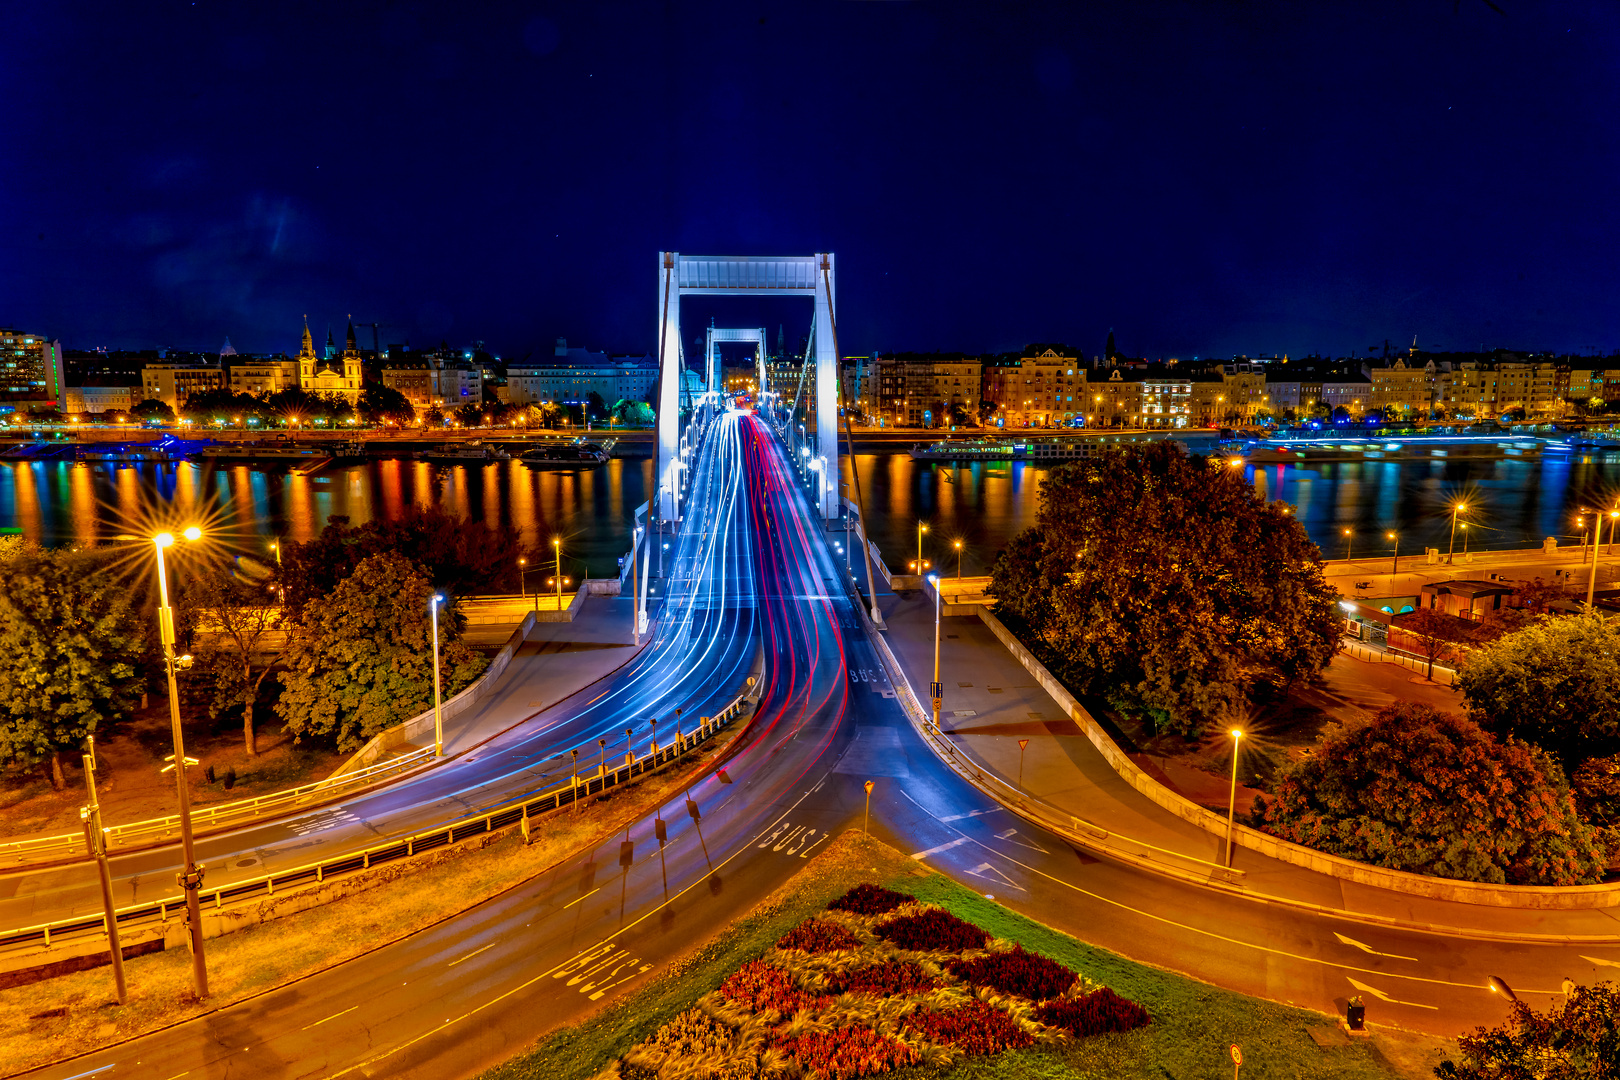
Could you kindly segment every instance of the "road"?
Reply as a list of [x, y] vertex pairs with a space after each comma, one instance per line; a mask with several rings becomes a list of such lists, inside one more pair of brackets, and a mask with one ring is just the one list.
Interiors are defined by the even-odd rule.
[[824, 841], [859, 820], [863, 781], [873, 778], [872, 830], [886, 841], [1021, 912], [1103, 947], [1238, 991], [1333, 1013], [1352, 992], [1367, 996], [1373, 1021], [1447, 1034], [1504, 1016], [1503, 1004], [1484, 988], [1494, 973], [1539, 1005], [1564, 976], [1591, 972], [1581, 954], [1620, 960], [1617, 948], [1499, 944], [1370, 927], [1223, 896], [1079, 852], [1055, 837], [1017, 819], [949, 772], [915, 735], [840, 584], [840, 571], [774, 440], [757, 418], [728, 416], [706, 445], [698, 474], [735, 450], [747, 476], [746, 505], [727, 526], [752, 552], [753, 579], [733, 576], [704, 594], [725, 617], [759, 629], [768, 658], [766, 690], [751, 728], [690, 788], [685, 803], [662, 810], [668, 841], [659, 844], [655, 818], [520, 887], [407, 939], [274, 992], [150, 1036], [40, 1071], [63, 1080], [103, 1069], [117, 1077], [469, 1076], [515, 1053], [543, 1033], [634, 987], [786, 881]]

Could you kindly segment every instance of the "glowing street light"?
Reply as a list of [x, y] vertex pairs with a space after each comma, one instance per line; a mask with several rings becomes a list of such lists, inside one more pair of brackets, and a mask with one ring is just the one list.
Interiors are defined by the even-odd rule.
[[1345, 538], [1345, 559], [1348, 563], [1351, 558], [1351, 549], [1353, 534], [1353, 530], [1349, 528], [1344, 528], [1341, 533]]
[[1241, 742], [1244, 733], [1241, 729], [1235, 728], [1228, 732], [1234, 740], [1229, 801], [1229, 812], [1226, 836], [1224, 865], [1230, 869], [1235, 815], [1235, 793], [1238, 759]]
[[1453, 562], [1457, 523], [1459, 515], [1468, 509], [1465, 503], [1459, 502], [1452, 507], [1452, 520], [1447, 559], [1448, 566]]
[[940, 581], [937, 575], [928, 575], [928, 581], [934, 586], [935, 596], [934, 656], [933, 680], [930, 689], [933, 720], [936, 734], [940, 732], [942, 705], [942, 688], [940, 678], [941, 593]]
[[557, 611], [562, 611], [561, 599], [562, 577], [560, 570], [560, 538], [554, 537], [552, 542], [553, 544], [556, 563], [555, 579], [556, 589]]
[[928, 527], [925, 522], [919, 521], [917, 529], [917, 555], [916, 564], [917, 572], [920, 576], [925, 568], [922, 556], [922, 536], [928, 532]]
[[962, 579], [962, 563], [963, 541], [960, 539], [955, 539], [953, 544], [957, 557], [958, 580]]

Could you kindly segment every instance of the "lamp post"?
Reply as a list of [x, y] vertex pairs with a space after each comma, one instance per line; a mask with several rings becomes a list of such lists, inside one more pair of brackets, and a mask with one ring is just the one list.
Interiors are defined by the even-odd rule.
[[1341, 531], [1345, 539], [1345, 559], [1347, 563], [1350, 561], [1352, 544], [1353, 532], [1350, 528], [1346, 528]]
[[[1602, 533], [1603, 515], [1599, 512], [1594, 511], [1595, 530], [1593, 537], [1593, 558], [1589, 581], [1586, 603], [1589, 610], [1592, 606], [1595, 596], [1595, 582], [1597, 573], [1599, 557], [1598, 545], [1602, 544]], [[1612, 543], [1616, 522], [1611, 520], [1610, 534]], [[1611, 519], [1620, 517], [1620, 512], [1610, 512]]]
[[122, 1005], [127, 1003], [127, 989], [109, 865], [95, 780], [94, 736], [87, 736], [87, 752], [82, 756], [89, 803], [80, 810], [90, 854], [97, 859], [103, 905], [104, 921], [106, 929], [118, 1003]]
[[926, 523], [919, 521], [917, 532], [917, 555], [916, 566], [918, 575], [921, 576], [924, 571], [924, 566], [922, 556], [922, 536], [928, 532], [928, 527]]
[[560, 572], [560, 538], [553, 537], [553, 543], [556, 562], [556, 592], [557, 610], [562, 611], [561, 598], [562, 576]]
[[1468, 530], [1469, 524], [1465, 522], [1460, 526], [1463, 532], [1464, 542], [1464, 553], [1466, 562], [1469, 549], [1469, 535]]
[[526, 571], [522, 568], [526, 567], [527, 559], [521, 556], [518, 560], [518, 564], [520, 568], [520, 596], [523, 600], [527, 598], [526, 589]]
[[962, 578], [962, 560], [963, 544], [962, 540], [958, 539], [952, 542], [957, 558], [958, 569], [957, 578], [960, 582]]
[[1392, 531], [1388, 531], [1385, 536], [1392, 541], [1393, 546], [1391, 579], [1390, 587], [1393, 594], [1394, 588], [1394, 579], [1398, 572], [1398, 551], [1399, 537], [1398, 532]]
[[1235, 815], [1235, 793], [1238, 757], [1242, 738], [1244, 733], [1241, 729], [1233, 728], [1230, 733], [1234, 740], [1230, 790], [1229, 799], [1229, 812], [1226, 836], [1224, 865], [1230, 869]]
[[1467, 510], [1466, 504], [1459, 502], [1452, 507], [1452, 522], [1448, 550], [1447, 563], [1452, 565], [1453, 561], [1457, 524], [1459, 514]]
[[930, 575], [928, 580], [933, 584], [935, 591], [934, 659], [933, 680], [930, 687], [933, 719], [936, 733], [940, 732], [940, 726], [942, 707], [942, 689], [940, 679], [941, 593], [938, 575]]
[[443, 602], [442, 594], [434, 594], [430, 601], [430, 618], [432, 634], [434, 695], [434, 729], [435, 733], [434, 748], [435, 757], [443, 757], [443, 751], [440, 658], [437, 612], [439, 604]]
[[[167, 595], [164, 549], [174, 544], [176, 539], [172, 533], [164, 532], [152, 537], [156, 551], [160, 599], [159, 614], [160, 638], [164, 653], [174, 754], [171, 766], [176, 775], [184, 866], [178, 880], [185, 894], [195, 991], [199, 1001], [208, 998], [207, 975], [200, 912], [199, 893], [203, 872], [196, 866], [186, 767], [192, 762], [185, 755], [176, 679], [176, 670], [190, 667], [190, 656], [175, 657], [175, 618]], [[185, 528], [182, 535], [187, 541], [196, 541], [203, 535], [197, 526]]]

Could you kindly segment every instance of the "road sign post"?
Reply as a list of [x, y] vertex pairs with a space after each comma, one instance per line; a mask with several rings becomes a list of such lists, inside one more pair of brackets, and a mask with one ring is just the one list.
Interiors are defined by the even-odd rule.
[[1022, 783], [1022, 776], [1024, 761], [1024, 757], [1029, 741], [1026, 737], [1018, 740], [1020, 748], [1020, 763], [1018, 777], [1018, 785], [1021, 789]]
[[1236, 1044], [1231, 1044], [1230, 1049], [1230, 1054], [1234, 1064], [1234, 1080], [1237, 1080], [1239, 1071], [1242, 1064], [1242, 1055], [1240, 1047]]
[[865, 804], [865, 811], [863, 817], [863, 836], [868, 835], [870, 800], [871, 794], [874, 788], [874, 781], [868, 780], [864, 785], [866, 795]]

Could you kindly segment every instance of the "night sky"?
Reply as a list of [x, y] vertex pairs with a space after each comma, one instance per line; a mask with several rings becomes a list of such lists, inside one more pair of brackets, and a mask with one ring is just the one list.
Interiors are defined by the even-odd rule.
[[[1097, 354], [1111, 326], [1123, 351], [1152, 356], [1363, 352], [1371, 344], [1610, 351], [1620, 346], [1620, 4], [1462, 1], [1058, 4], [757, 3], [753, 4], [185, 3], [76, 4], [34, 1], [6, 5], [0, 113], [8, 160], [0, 175], [0, 323], [61, 338], [66, 346], [217, 348], [227, 335], [240, 351], [295, 351], [303, 313], [319, 335], [349, 315], [415, 347], [482, 342], [511, 361], [564, 335], [573, 344], [625, 353], [655, 349], [656, 251], [738, 255], [837, 252], [840, 347], [847, 354], [904, 349], [1002, 350], [1059, 340]], [[688, 342], [708, 323], [806, 330], [809, 301], [686, 305]]]

